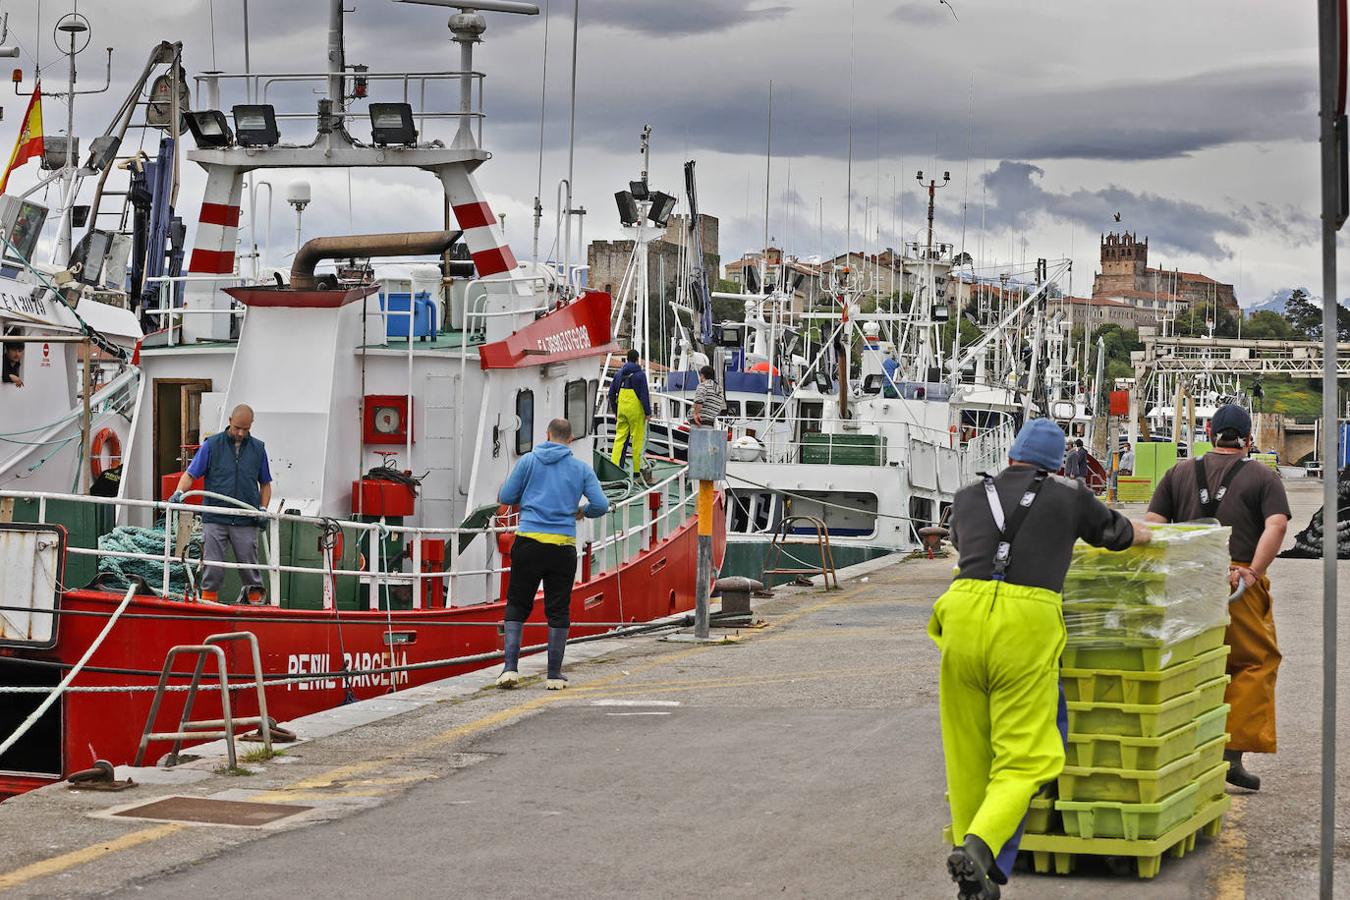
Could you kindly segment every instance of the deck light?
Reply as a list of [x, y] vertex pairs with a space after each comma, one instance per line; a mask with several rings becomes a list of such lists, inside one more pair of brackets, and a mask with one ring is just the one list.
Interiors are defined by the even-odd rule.
[[187, 112], [187, 123], [199, 148], [226, 148], [232, 143], [233, 135], [223, 112], [216, 110], [203, 110]]
[[630, 191], [620, 191], [615, 193], [615, 198], [622, 224], [626, 226], [636, 226], [641, 220], [641, 216], [637, 208], [634, 194]]
[[235, 105], [232, 110], [235, 126], [235, 133], [238, 144], [248, 147], [263, 146], [273, 146], [279, 142], [279, 134], [274, 107], [268, 103], [256, 105]]
[[676, 197], [657, 191], [650, 194], [651, 205], [647, 215], [650, 220], [656, 225], [663, 228], [667, 225], [676, 202]]
[[414, 125], [411, 105], [407, 103], [371, 103], [368, 108], [372, 126], [372, 140], [379, 145], [395, 144], [410, 145], [416, 143], [417, 131]]

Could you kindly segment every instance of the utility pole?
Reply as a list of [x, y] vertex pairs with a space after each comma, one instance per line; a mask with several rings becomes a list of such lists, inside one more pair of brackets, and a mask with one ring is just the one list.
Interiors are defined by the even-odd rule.
[[1322, 406], [1323, 474], [1323, 642], [1322, 659], [1323, 663], [1319, 895], [1326, 900], [1334, 896], [1338, 617], [1337, 598], [1338, 471], [1336, 467], [1339, 434], [1337, 400], [1337, 346], [1338, 332], [1337, 233], [1347, 219], [1342, 171], [1347, 154], [1347, 124], [1344, 74], [1346, 70], [1343, 30], [1346, 26], [1346, 0], [1319, 0], [1320, 119], [1322, 212], [1323, 308], [1323, 402]]

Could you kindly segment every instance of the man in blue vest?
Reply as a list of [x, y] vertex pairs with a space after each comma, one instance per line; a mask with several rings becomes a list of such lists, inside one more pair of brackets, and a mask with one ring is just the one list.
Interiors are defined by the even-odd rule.
[[[250, 435], [255, 413], [250, 406], [241, 404], [232, 411], [227, 429], [211, 436], [202, 443], [168, 502], [179, 502], [196, 478], [205, 478], [204, 490], [233, 498], [253, 508], [265, 510], [271, 499], [272, 480], [264, 443]], [[228, 548], [232, 548], [236, 562], [242, 565], [257, 565], [258, 518], [207, 511], [203, 513], [203, 559], [207, 564], [202, 584], [202, 599], [215, 600], [225, 575], [224, 568], [209, 566], [211, 562], [226, 561]], [[257, 568], [238, 569], [244, 588], [262, 586]], [[205, 508], [224, 510], [230, 507], [222, 504]]]

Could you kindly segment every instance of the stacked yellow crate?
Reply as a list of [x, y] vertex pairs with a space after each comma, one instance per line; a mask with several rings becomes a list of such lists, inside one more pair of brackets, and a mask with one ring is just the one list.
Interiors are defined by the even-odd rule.
[[1160, 526], [1152, 544], [1115, 554], [1080, 545], [1064, 587], [1064, 611], [1068, 642], [1063, 659], [1062, 679], [1068, 710], [1067, 758], [1055, 801], [1041, 800], [1033, 807], [1028, 832], [1042, 824], [1053, 833], [1029, 834], [1021, 846], [1032, 854], [1036, 870], [1068, 872], [1079, 855], [1135, 857], [1141, 877], [1156, 875], [1163, 854], [1183, 855], [1201, 831], [1217, 832], [1229, 801], [1224, 791], [1225, 702], [1227, 647], [1222, 643], [1228, 614], [1225, 586], [1228, 529], [1216, 526]]

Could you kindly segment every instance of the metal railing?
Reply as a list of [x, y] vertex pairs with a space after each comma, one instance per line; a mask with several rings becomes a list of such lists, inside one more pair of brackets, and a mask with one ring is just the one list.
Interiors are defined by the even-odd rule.
[[[359, 77], [369, 83], [402, 84], [401, 101], [413, 105], [413, 116], [417, 119], [419, 136], [424, 130], [425, 120], [451, 120], [470, 119], [476, 121], [478, 144], [482, 144], [484, 114], [484, 89], [485, 73], [480, 71], [445, 70], [441, 71], [397, 73], [360, 72]], [[279, 72], [275, 73], [207, 73], [194, 76], [196, 108], [228, 108], [221, 104], [220, 93], [221, 82], [232, 83], [242, 89], [244, 102], [267, 104], [270, 90], [279, 85], [327, 84], [335, 75], [330, 72]], [[474, 104], [471, 109], [429, 109], [427, 105], [427, 88], [429, 84], [449, 83], [454, 85], [453, 99], [446, 102], [459, 104], [465, 80]], [[277, 121], [314, 119], [317, 113], [311, 109], [300, 112], [275, 112]], [[349, 110], [344, 112], [335, 104], [330, 118], [335, 122], [362, 119], [365, 115]], [[347, 71], [342, 74], [345, 83], [359, 76], [357, 72]], [[379, 102], [373, 91], [364, 100]], [[418, 97], [412, 97], [415, 88]]]
[[[336, 607], [338, 579], [352, 579], [371, 588], [371, 609], [380, 609], [381, 598], [388, 600], [391, 586], [411, 589], [410, 608], [424, 608], [430, 580], [446, 580], [445, 605], [452, 606], [496, 600], [493, 581], [511, 571], [497, 552], [494, 535], [514, 532], [514, 526], [485, 526], [480, 528], [407, 526], [237, 508], [227, 514], [257, 520], [265, 531], [264, 560], [254, 564], [212, 560], [211, 567], [229, 570], [255, 570], [267, 573], [269, 605], [282, 605], [282, 593], [282, 574], [307, 575], [328, 579]], [[695, 513], [686, 467], [682, 467], [644, 491], [612, 503], [607, 514], [595, 520], [600, 536], [589, 542], [578, 536], [579, 552], [588, 555], [587, 565], [578, 568], [578, 577], [611, 571], [675, 534]], [[196, 562], [175, 551], [175, 530], [170, 524], [178, 513], [201, 514], [202, 505], [0, 489], [0, 499], [37, 501], [36, 524], [49, 523], [52, 503], [75, 503], [145, 511], [166, 516], [162, 552], [152, 553], [67, 545], [67, 553], [73, 556], [134, 561], [159, 565], [158, 596], [182, 600], [171, 591], [174, 567]], [[365, 538], [372, 557], [365, 568], [344, 568], [330, 556], [323, 565], [301, 565], [282, 559], [281, 523], [325, 529], [337, 527], [345, 537]], [[402, 546], [410, 546], [410, 571], [385, 567], [382, 548], [395, 537]], [[443, 568], [423, 571], [423, 541], [444, 541], [447, 553]], [[483, 563], [469, 562], [478, 537], [484, 538]], [[482, 594], [461, 587], [465, 578], [484, 579]], [[232, 499], [202, 492], [189, 492], [223, 502]]]

